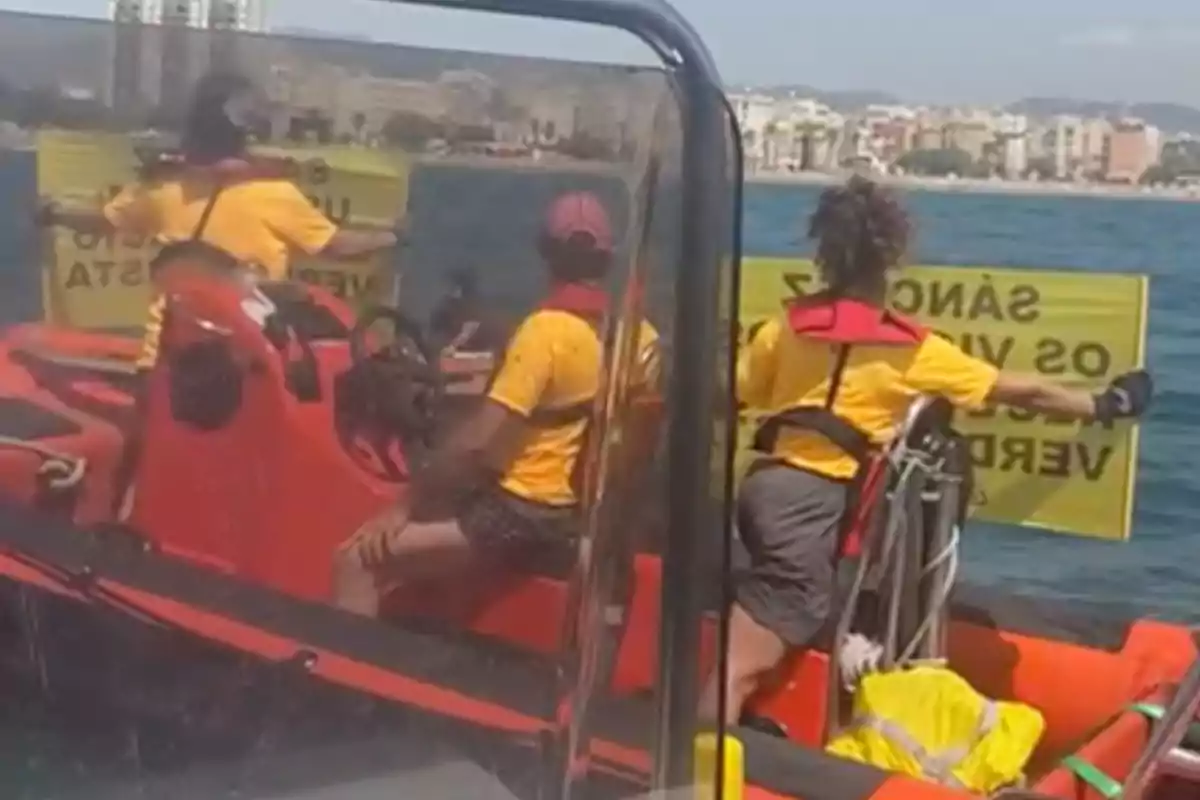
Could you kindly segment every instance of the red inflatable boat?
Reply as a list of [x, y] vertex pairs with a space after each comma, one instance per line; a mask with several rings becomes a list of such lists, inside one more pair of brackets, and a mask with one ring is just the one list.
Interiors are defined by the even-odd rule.
[[[951, 572], [865, 591], [858, 577], [884, 552], [899, 498], [922, 510], [921, 523], [904, 527], [909, 548], [934, 566], [963, 521], [964, 464], [936, 485], [905, 482], [900, 466], [919, 457], [955, 460], [945, 407], [922, 398], [897, 436], [855, 515], [860, 548], [841, 554], [853, 579], [823, 646], [796, 656], [756, 698], [711, 765], [695, 756], [697, 684], [719, 663], [720, 613], [734, 558], [729, 524], [734, 418], [724, 385], [736, 325], [742, 144], [710, 57], [689, 26], [666, 4], [625, 0], [421, 0], [421, 4], [472, 8], [624, 27], [664, 56], [663, 72], [594, 67], [595, 81], [623, 81], [631, 109], [661, 105], [630, 163], [614, 149], [614, 184], [629, 192], [627, 286], [671, 284], [656, 324], [670, 337], [670, 396], [633, 409], [614, 388], [591, 420], [613, 436], [596, 436], [583, 542], [506, 572], [481, 571], [388, 597], [382, 622], [344, 613], [330, 604], [333, 555], [366, 519], [404, 498], [412, 463], [477, 398], [452, 378], [478, 370], [470, 360], [441, 359], [429, 350], [418, 326], [392, 308], [356, 313], [322, 288], [296, 283], [253, 284], [182, 259], [163, 264], [156, 280], [169, 299], [159, 361], [146, 375], [134, 370], [138, 341], [38, 324], [9, 327], [0, 347], [0, 675], [53, 708], [64, 730], [100, 729], [104, 752], [136, 767], [137, 780], [96, 773], [80, 797], [426, 797], [617, 798], [651, 790], [755, 800], [950, 800], [972, 796], [962, 790], [826, 755], [824, 747], [846, 717], [837, 659], [851, 626], [865, 614], [893, 640], [911, 640], [920, 656], [943, 659], [981, 694], [1033, 706], [1046, 721], [1024, 781], [995, 794], [1012, 798], [1171, 800], [1200, 797], [1200, 747], [1193, 724], [1200, 701], [1196, 637], [1184, 627], [1056, 602], [1038, 602], [956, 587]], [[468, 217], [437, 240], [438, 258], [488, 255], [486, 230]], [[637, 330], [643, 314], [632, 292], [611, 318], [607, 375], [621, 375], [620, 331]], [[31, 34], [48, 26], [94, 26], [103, 36], [54, 39], [63, 52], [114, 33], [102, 23], [10, 16], [5, 29]], [[126, 20], [114, 30], [122, 48], [160, 30]], [[657, 436], [617, 424], [662, 417]], [[489, 203], [518, 213], [521, 201], [492, 195]], [[186, 49], [172, 40], [159, 49], [167, 60]], [[556, 65], [566, 80], [592, 67]], [[377, 322], [391, 323], [391, 337], [373, 333]]]

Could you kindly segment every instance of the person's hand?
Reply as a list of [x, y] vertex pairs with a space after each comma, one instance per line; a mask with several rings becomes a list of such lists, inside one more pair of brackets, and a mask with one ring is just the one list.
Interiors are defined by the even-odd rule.
[[1152, 402], [1154, 389], [1152, 376], [1145, 370], [1137, 370], [1120, 375], [1113, 380], [1105, 390], [1095, 396], [1096, 420], [1103, 422], [1109, 422], [1116, 419], [1142, 417]]
[[396, 542], [402, 534], [409, 521], [409, 509], [400, 505], [394, 505], [366, 522], [358, 530], [352, 539], [360, 564], [369, 569], [379, 569], [386, 565], [393, 555]]

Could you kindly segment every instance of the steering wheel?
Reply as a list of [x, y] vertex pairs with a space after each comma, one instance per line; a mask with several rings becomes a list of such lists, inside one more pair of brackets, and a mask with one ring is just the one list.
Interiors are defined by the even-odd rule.
[[[444, 392], [444, 382], [437, 357], [420, 325], [397, 309], [384, 306], [373, 306], [363, 312], [350, 332], [349, 345], [352, 366], [341, 378], [336, 389], [336, 424], [343, 443], [360, 466], [380, 478], [392, 482], [407, 481], [413, 450], [431, 447], [437, 430], [437, 419]], [[394, 336], [388, 345], [374, 348], [368, 337], [369, 331], [376, 323], [389, 322]]]

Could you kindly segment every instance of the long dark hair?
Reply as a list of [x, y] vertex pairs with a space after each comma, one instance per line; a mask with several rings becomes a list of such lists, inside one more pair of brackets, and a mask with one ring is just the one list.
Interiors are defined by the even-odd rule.
[[881, 296], [886, 288], [886, 271], [900, 263], [908, 249], [912, 233], [911, 221], [902, 204], [892, 191], [860, 176], [854, 176], [845, 185], [824, 190], [810, 220], [809, 238], [816, 240], [815, 260], [828, 289], [835, 296], [856, 295], [872, 299]]
[[208, 165], [224, 159], [240, 156], [245, 152], [248, 140], [248, 131], [230, 119], [225, 106], [229, 100], [239, 94], [253, 91], [253, 84], [243, 76], [231, 73], [210, 73], [199, 80], [196, 85], [192, 102], [185, 119], [181, 147], [184, 158], [189, 164]]

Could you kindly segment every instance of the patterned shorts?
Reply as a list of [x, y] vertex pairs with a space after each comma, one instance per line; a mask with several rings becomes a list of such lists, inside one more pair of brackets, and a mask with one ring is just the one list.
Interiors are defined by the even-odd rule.
[[528, 555], [547, 555], [552, 552], [565, 558], [572, 554], [579, 531], [578, 506], [553, 506], [521, 498], [497, 486], [493, 485], [478, 489], [463, 499], [456, 516], [463, 535], [482, 553], [508, 561], [516, 559], [523, 562]]

